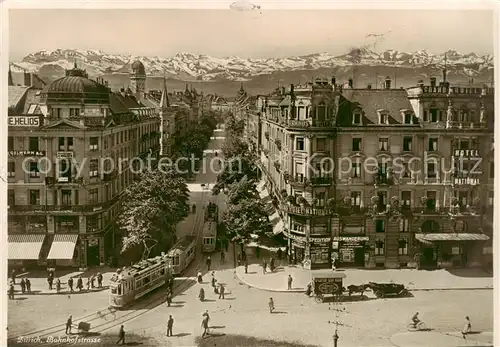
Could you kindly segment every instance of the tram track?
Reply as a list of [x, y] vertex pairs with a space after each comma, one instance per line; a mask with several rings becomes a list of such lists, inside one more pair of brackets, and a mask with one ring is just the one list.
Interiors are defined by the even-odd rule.
[[[157, 308], [167, 300], [164, 294], [153, 290], [151, 298], [145, 302], [140, 302], [126, 310], [128, 311], [113, 309], [111, 307], [79, 317], [73, 321], [90, 323], [100, 320], [104, 320], [104, 322], [91, 327], [91, 333], [101, 333], [131, 321], [152, 311]], [[199, 227], [201, 218], [201, 225], [203, 224], [204, 214], [204, 208], [195, 215], [192, 229], [190, 234], [196, 236], [196, 250], [198, 257], [196, 263], [192, 262], [186, 269], [182, 280], [174, 288], [174, 297], [190, 287], [193, 281], [192, 276], [187, 276], [186, 272], [190, 273], [194, 270], [193, 276], [196, 277], [196, 272], [199, 268], [200, 264], [204, 258], [200, 241], [203, 229]], [[8, 337], [8, 341], [14, 342], [20, 338], [31, 338], [38, 337], [42, 339], [52, 335], [64, 335], [66, 323], [62, 323], [57, 325], [25, 333], [21, 333]], [[201, 200], [202, 208], [204, 205], [205, 191], [202, 191]], [[62, 343], [51, 344], [54, 346], [63, 346], [70, 342], [60, 342]], [[117, 313], [127, 312], [119, 318], [116, 317]], [[107, 321], [112, 316], [114, 320]], [[81, 337], [86, 337], [83, 333]]]

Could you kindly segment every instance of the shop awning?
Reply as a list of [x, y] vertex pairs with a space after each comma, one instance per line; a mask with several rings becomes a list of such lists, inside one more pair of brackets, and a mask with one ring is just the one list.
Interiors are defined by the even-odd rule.
[[488, 236], [484, 234], [464, 233], [428, 233], [430, 234], [417, 233], [415, 235], [416, 239], [422, 242], [427, 243], [435, 241], [483, 241], [490, 240]]
[[280, 219], [276, 225], [274, 225], [273, 230], [273, 234], [276, 235], [277, 235], [283, 232], [284, 222]]
[[78, 238], [78, 234], [56, 234], [52, 243], [49, 254], [47, 258], [51, 260], [63, 259], [65, 260], [72, 259]]
[[8, 260], [35, 260], [39, 259], [39, 257], [43, 242], [45, 238], [45, 234], [13, 234], [8, 236]]

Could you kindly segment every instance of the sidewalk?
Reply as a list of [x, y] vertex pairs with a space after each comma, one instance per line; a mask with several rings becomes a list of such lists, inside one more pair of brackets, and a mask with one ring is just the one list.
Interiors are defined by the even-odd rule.
[[[493, 277], [479, 269], [466, 269], [454, 270], [454, 274], [446, 270], [437, 270], [429, 271], [410, 269], [393, 269], [375, 270], [353, 269], [341, 269], [336, 271], [345, 273], [346, 277], [343, 283], [344, 287], [372, 282], [388, 283], [392, 282], [405, 285], [410, 291], [437, 290], [458, 290], [493, 289]], [[239, 266], [236, 270], [236, 274], [240, 281], [249, 286], [264, 290], [283, 292], [290, 292], [287, 288], [287, 278], [290, 273], [293, 279], [291, 292], [304, 291], [307, 285], [311, 280], [311, 275], [316, 271], [324, 272], [329, 270], [305, 270], [298, 266], [296, 267], [291, 266], [279, 267], [276, 272], [263, 274], [262, 266], [258, 264], [250, 264], [248, 267], [248, 272], [246, 275], [243, 266]]]
[[[67, 282], [70, 277], [74, 277], [74, 283], [73, 285], [74, 291], [71, 295], [82, 293], [103, 291], [109, 288], [109, 282], [114, 272], [112, 269], [103, 267], [89, 270], [85, 272], [80, 271], [68, 272], [61, 272], [64, 274], [58, 277], [57, 271], [56, 272], [52, 290], [50, 290], [48, 284], [45, 272], [28, 272], [20, 274], [16, 277], [15, 291], [15, 295], [56, 295], [67, 294], [71, 293], [67, 284]], [[86, 289], [87, 278], [92, 275], [99, 272], [103, 275], [102, 288], [91, 288], [88, 292]], [[31, 292], [26, 292], [22, 294], [21, 289], [20, 282], [22, 278], [28, 278], [31, 283]], [[84, 289], [80, 292], [76, 288], [77, 277], [81, 275], [82, 277]], [[59, 278], [61, 282], [61, 291], [57, 294], [55, 280]], [[95, 286], [97, 286], [97, 278], [95, 281]], [[10, 278], [7, 282], [10, 283]]]
[[493, 346], [493, 332], [484, 332], [469, 334], [464, 340], [460, 332], [448, 332], [422, 331], [420, 332], [408, 332], [395, 334], [390, 339], [395, 346], [402, 347], [438, 346], [443, 347], [487, 346]]

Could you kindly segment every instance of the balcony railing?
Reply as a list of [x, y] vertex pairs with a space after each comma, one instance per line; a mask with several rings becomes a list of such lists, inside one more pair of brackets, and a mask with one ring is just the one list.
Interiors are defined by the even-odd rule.
[[106, 209], [110, 207], [116, 203], [120, 199], [121, 195], [117, 195], [106, 202], [93, 204], [81, 205], [17, 205], [9, 206], [8, 213], [21, 213], [26, 212], [37, 213], [60, 212], [68, 212], [75, 213], [92, 212]]
[[315, 176], [310, 179], [311, 184], [314, 185], [331, 185], [333, 181], [332, 177], [330, 176]]

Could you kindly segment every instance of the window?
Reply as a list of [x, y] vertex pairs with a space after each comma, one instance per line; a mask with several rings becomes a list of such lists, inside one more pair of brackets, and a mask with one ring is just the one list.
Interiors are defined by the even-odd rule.
[[408, 206], [408, 207], [411, 206], [411, 191], [402, 191], [401, 194], [401, 204], [403, 207]]
[[72, 205], [71, 192], [71, 190], [62, 190], [61, 192], [62, 202], [61, 200], [62, 205]]
[[65, 138], [63, 137], [59, 137], [58, 141], [58, 145], [59, 151], [64, 151], [65, 149]]
[[40, 205], [40, 191], [38, 190], [29, 190], [29, 199], [30, 205]]
[[8, 151], [10, 151], [14, 150], [14, 138], [11, 136], [9, 136], [8, 139]]
[[361, 163], [359, 162], [354, 162], [353, 164], [352, 162], [353, 174], [352, 178], [361, 178]]
[[492, 179], [494, 178], [494, 162], [490, 162], [489, 165], [489, 178]]
[[405, 136], [403, 139], [403, 151], [406, 152], [412, 151], [412, 137], [410, 136]]
[[411, 178], [411, 171], [409, 163], [403, 163], [403, 173], [402, 177], [405, 178]]
[[470, 143], [469, 139], [462, 139], [458, 140], [459, 149], [462, 150], [466, 150], [470, 149]]
[[352, 151], [357, 152], [361, 151], [361, 138], [353, 138], [352, 141]]
[[123, 143], [124, 141], [124, 132], [122, 132], [124, 131], [120, 132], [120, 143]]
[[376, 220], [376, 231], [377, 233], [381, 233], [385, 232], [385, 221], [383, 220]]
[[412, 118], [413, 118], [411, 113], [409, 112], [405, 112], [403, 117], [404, 119], [404, 124], [412, 124]]
[[437, 195], [436, 191], [429, 191], [425, 194], [427, 194], [427, 205], [426, 207], [431, 210], [434, 210], [436, 207], [436, 199]]
[[115, 140], [114, 142], [115, 139], [113, 134], [110, 135], [111, 142], [111, 146], [112, 148], [115, 144]]
[[39, 138], [37, 137], [29, 137], [29, 150], [32, 151], [38, 151], [39, 149]]
[[92, 151], [97, 151], [98, 149], [98, 137], [90, 137], [90, 145], [89, 149]]
[[458, 200], [460, 206], [464, 207], [468, 205], [468, 191], [457, 191], [459, 192], [455, 192], [455, 194]]
[[325, 151], [326, 145], [326, 139], [324, 138], [317, 138], [316, 141], [316, 146], [317, 151], [321, 152]]
[[105, 136], [103, 139], [103, 144], [104, 150], [108, 149], [108, 136]]
[[89, 204], [97, 204], [99, 201], [98, 192], [98, 188], [94, 188], [89, 190]]
[[174, 266], [178, 266], [180, 262], [179, 261], [180, 259], [178, 255], [176, 256], [174, 256], [172, 260], [172, 265]]
[[361, 117], [362, 115], [360, 111], [355, 111], [353, 114], [353, 125], [361, 125]]
[[398, 243], [398, 254], [401, 255], [408, 255], [408, 241], [405, 239], [400, 239]]
[[399, 232], [403, 233], [405, 232], [409, 232], [410, 230], [409, 225], [410, 227], [409, 220], [410, 219], [400, 219], [399, 226]]
[[15, 162], [11, 161], [9, 161], [8, 164], [8, 176], [9, 178], [14, 177], [15, 177]]
[[455, 223], [455, 229], [454, 231], [458, 233], [461, 232], [466, 232], [467, 227], [466, 223], [462, 220], [456, 220]]
[[375, 255], [384, 255], [385, 246], [384, 241], [380, 240], [377, 240], [375, 244]]
[[305, 150], [305, 146], [304, 139], [305, 138], [299, 137], [296, 139], [296, 150], [300, 151], [304, 151]]
[[73, 137], [68, 137], [67, 140], [67, 147], [68, 151], [72, 151], [73, 149]]
[[434, 109], [430, 109], [429, 114], [430, 117], [429, 120], [431, 123], [435, 123], [438, 122], [439, 118], [439, 111], [440, 110], [432, 108]]
[[318, 207], [323, 207], [325, 204], [326, 199], [325, 198], [326, 195], [325, 192], [319, 192], [321, 193], [316, 193], [316, 197], [318, 200]]
[[354, 191], [356, 192], [351, 192], [351, 199], [353, 206], [360, 207], [361, 205], [361, 192], [359, 191]]
[[70, 118], [76, 118], [80, 116], [80, 109], [76, 108], [70, 108]]
[[468, 122], [470, 118], [469, 115], [470, 114], [468, 110], [467, 109], [463, 109], [459, 111], [459, 121], [462, 122]]
[[384, 124], [388, 124], [388, 114], [386, 113], [380, 113], [379, 116], [379, 124], [384, 125]]
[[8, 206], [14, 206], [15, 204], [15, 193], [14, 189], [8, 189]]
[[494, 191], [488, 191], [488, 205], [489, 207], [493, 207], [494, 203]]
[[431, 162], [427, 163], [427, 178], [436, 178], [437, 176], [436, 167], [436, 163], [432, 163]]
[[98, 175], [98, 159], [92, 159], [90, 160], [89, 169], [89, 177], [97, 177]]
[[37, 162], [31, 161], [30, 164], [30, 177], [33, 178], [40, 177], [40, 174], [38, 164]]
[[438, 139], [436, 138], [429, 138], [428, 147], [428, 151], [437, 151], [438, 149]]
[[379, 151], [387, 151], [388, 149], [388, 138], [379, 138]]

